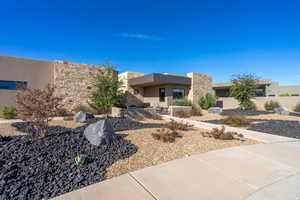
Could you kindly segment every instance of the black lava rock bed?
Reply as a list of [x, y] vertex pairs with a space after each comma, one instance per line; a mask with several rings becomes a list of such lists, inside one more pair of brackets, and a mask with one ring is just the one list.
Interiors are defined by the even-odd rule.
[[[129, 141], [120, 136], [110, 144], [106, 144], [99, 146], [94, 146], [89, 143], [82, 134], [87, 125], [72, 129], [58, 126], [50, 127], [49, 136], [41, 139], [33, 139], [30, 135], [26, 136], [0, 137], [0, 199], [48, 199], [83, 187], [88, 185], [105, 180], [106, 169], [120, 159], [127, 158], [137, 152], [137, 147]], [[116, 130], [121, 130], [143, 128], [156, 125], [143, 124], [125, 119], [110, 119], [113, 125]], [[74, 158], [80, 154], [84, 154], [88, 156], [88, 164], [83, 168], [79, 168], [75, 163]], [[27, 123], [15, 123], [14, 126], [21, 131], [28, 132], [32, 134], [33, 130], [26, 130]], [[93, 119], [90, 123], [94, 122], [98, 119]]]

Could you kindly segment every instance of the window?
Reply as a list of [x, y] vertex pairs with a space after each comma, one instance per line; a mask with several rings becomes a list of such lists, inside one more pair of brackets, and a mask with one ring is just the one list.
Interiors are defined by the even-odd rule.
[[165, 88], [159, 88], [159, 98], [160, 102], [165, 102]]
[[265, 89], [263, 88], [256, 88], [255, 91], [256, 96], [259, 96], [257, 97], [261, 96], [265, 96]]
[[172, 92], [173, 99], [180, 99], [184, 98], [185, 94], [185, 90], [181, 88], [174, 88], [173, 87]]
[[27, 86], [27, 82], [21, 81], [4, 81], [0, 80], [0, 89], [15, 90], [19, 88], [20, 87], [25, 87]]
[[135, 95], [139, 94], [139, 90], [138, 89], [134, 89], [134, 95]]

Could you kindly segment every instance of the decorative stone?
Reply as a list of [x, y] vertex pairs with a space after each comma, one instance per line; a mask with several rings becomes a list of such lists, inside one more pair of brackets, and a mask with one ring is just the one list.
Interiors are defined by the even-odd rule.
[[85, 122], [90, 119], [94, 118], [94, 115], [93, 114], [81, 111], [77, 113], [76, 113], [73, 119], [75, 122], [81, 122], [81, 123]]
[[89, 142], [94, 145], [98, 146], [102, 144], [108, 144], [117, 137], [115, 134], [114, 130], [109, 120], [101, 120], [97, 122], [89, 125], [84, 131], [84, 135]]
[[283, 108], [279, 107], [281, 108], [276, 108], [274, 109], [275, 113], [279, 114], [280, 115], [289, 115], [289, 111], [285, 108]]
[[208, 109], [208, 111], [209, 113], [220, 114], [223, 112], [223, 109], [219, 107], [212, 107]]

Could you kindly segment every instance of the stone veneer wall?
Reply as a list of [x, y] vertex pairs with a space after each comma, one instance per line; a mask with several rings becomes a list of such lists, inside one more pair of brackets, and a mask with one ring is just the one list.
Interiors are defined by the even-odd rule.
[[188, 99], [191, 100], [193, 104], [197, 105], [199, 98], [203, 96], [208, 93], [212, 93], [213, 94], [214, 92], [212, 88], [212, 77], [209, 75], [192, 72], [190, 73], [188, 73], [187, 76], [191, 78], [191, 88], [188, 95]]
[[63, 102], [65, 107], [68, 111], [72, 111], [76, 106], [81, 105], [88, 105], [88, 98], [92, 89], [91, 86], [91, 82], [93, 77], [98, 69], [104, 68], [101, 66], [92, 66], [83, 64], [63, 62], [64, 61], [55, 61], [54, 64], [54, 84], [56, 88], [56, 95], [63, 98]]

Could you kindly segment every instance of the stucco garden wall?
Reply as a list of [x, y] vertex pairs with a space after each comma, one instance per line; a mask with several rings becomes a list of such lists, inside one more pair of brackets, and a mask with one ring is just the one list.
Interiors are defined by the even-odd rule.
[[[257, 107], [262, 109], [264, 106], [265, 102], [272, 100], [274, 101], [278, 101], [281, 105], [281, 106], [286, 108], [292, 111], [297, 104], [298, 103], [300, 102], [300, 97], [298, 96], [294, 97], [291, 96], [287, 97], [257, 97], [253, 100]], [[225, 98], [220, 98], [217, 100], [222, 100], [223, 102], [223, 108], [226, 109], [230, 109], [239, 107], [239, 105], [238, 101], [231, 97], [223, 97]]]

